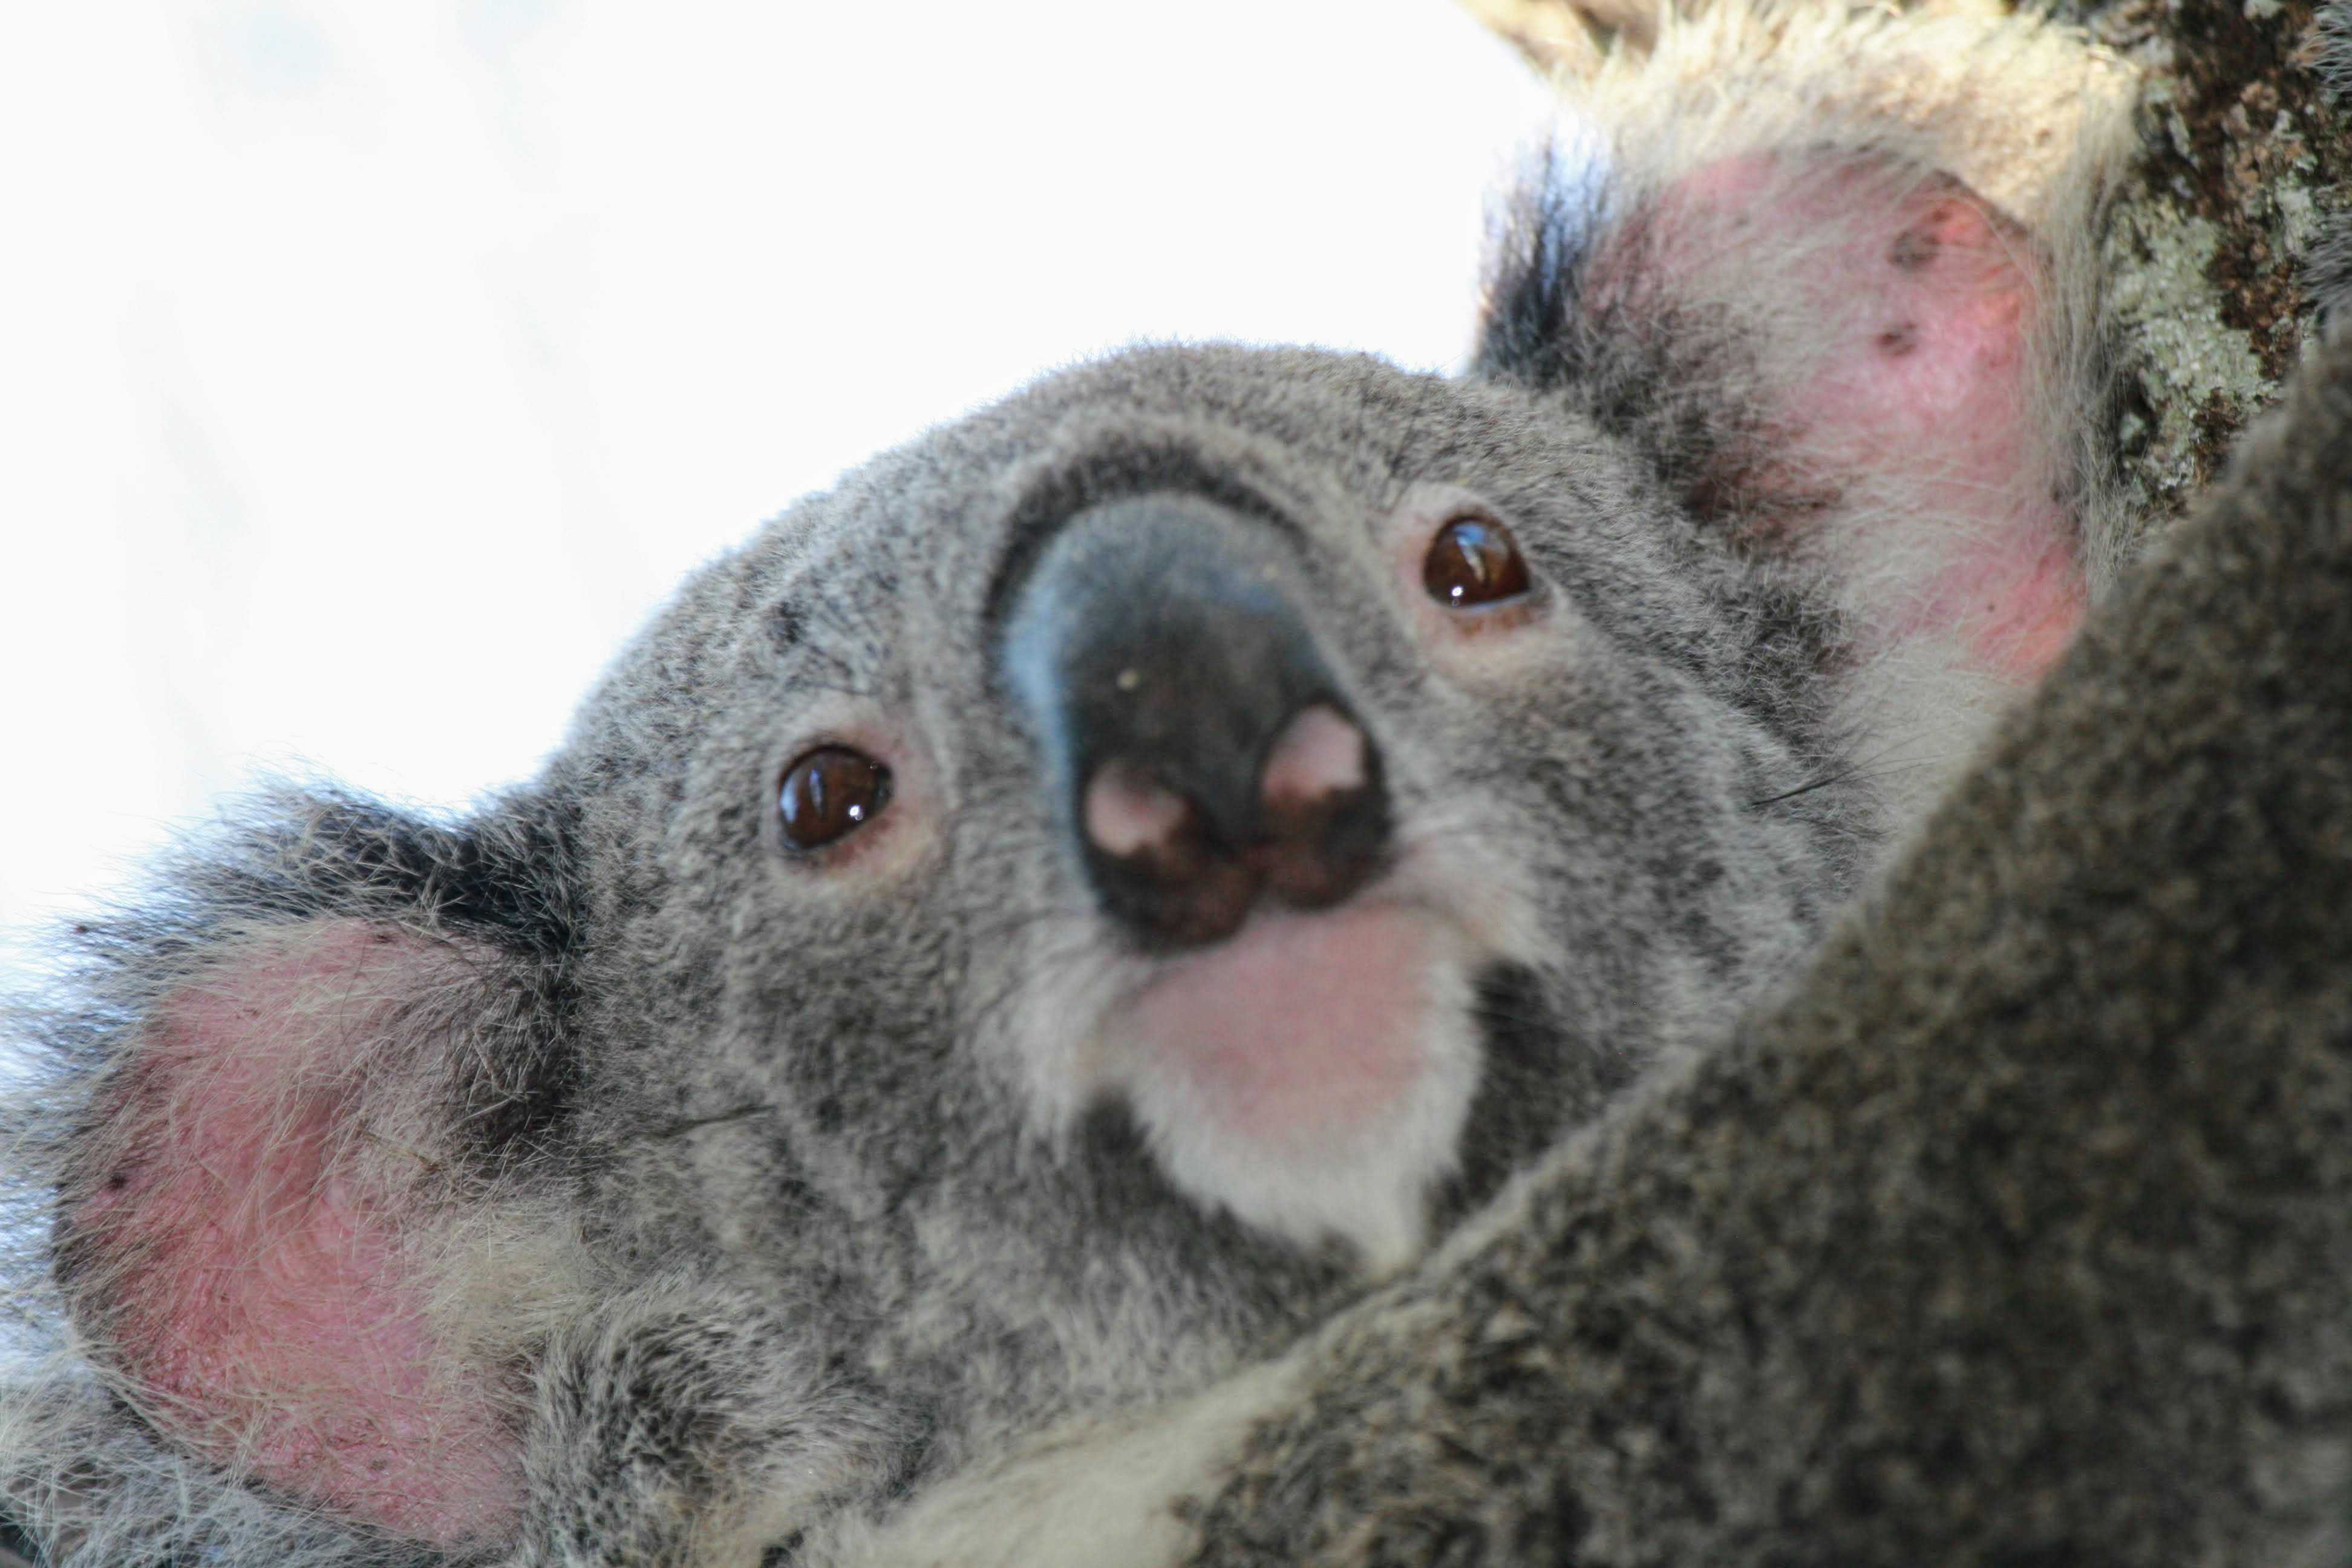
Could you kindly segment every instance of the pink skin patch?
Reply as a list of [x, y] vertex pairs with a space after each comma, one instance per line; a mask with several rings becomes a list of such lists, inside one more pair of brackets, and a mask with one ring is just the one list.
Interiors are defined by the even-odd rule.
[[1894, 625], [1897, 635], [1940, 626], [1960, 627], [1979, 669], [2022, 681], [2038, 676], [2055, 658], [2084, 610], [2085, 592], [2068, 545], [2073, 519], [2052, 497], [2053, 477], [2024, 422], [2025, 346], [2034, 303], [2034, 279], [2022, 238], [1967, 197], [1948, 195], [1928, 203], [1853, 280], [1852, 334], [1814, 389], [1814, 432], [1821, 444], [1854, 468], [1920, 474], [1922, 499], [1970, 528], [1959, 550], [1926, 583], [1914, 609]]
[[1365, 784], [1365, 742], [1361, 731], [1330, 706], [1318, 703], [1305, 709], [1286, 727], [1270, 750], [1260, 784], [1267, 801], [1276, 807], [1310, 803], [1334, 792], [1357, 789]]
[[350, 1181], [346, 1142], [364, 1088], [342, 1069], [397, 1003], [446, 982], [449, 960], [436, 946], [361, 922], [338, 920], [253, 945], [245, 960], [210, 968], [163, 1005], [142, 1056], [120, 1082], [113, 1113], [133, 1130], [121, 1160], [69, 1214], [65, 1231], [81, 1278], [93, 1280], [113, 1359], [144, 1391], [142, 1405], [177, 1443], [223, 1462], [243, 1462], [264, 1482], [394, 1533], [452, 1549], [501, 1540], [513, 1529], [521, 1493], [514, 1436], [501, 1414], [490, 1370], [438, 1365], [422, 1305], [427, 1286], [400, 1260], [404, 1216]]
[[1258, 913], [1233, 940], [1188, 958], [1139, 997], [1128, 1017], [1136, 1049], [1182, 1081], [1197, 1105], [1224, 1131], [1263, 1148], [1308, 1156], [1400, 1112], [1424, 1074], [1432, 955], [1425, 920], [1405, 910], [1370, 905], [1311, 915]]
[[1149, 774], [1122, 759], [1115, 759], [1100, 767], [1088, 785], [1083, 803], [1084, 826], [1088, 836], [1106, 854], [1123, 858], [1166, 840], [1181, 826], [1190, 809], [1184, 798], [1157, 783]]
[[[1893, 638], [1956, 632], [1975, 668], [2021, 684], [2038, 677], [2061, 651], [2085, 605], [2085, 589], [2074, 552], [2074, 518], [2057, 500], [2053, 458], [2029, 424], [2030, 351], [2041, 271], [2030, 237], [1954, 180], [1905, 182], [1900, 171], [1864, 158], [1729, 158], [1683, 181], [1662, 201], [1645, 235], [1649, 251], [1604, 269], [1599, 297], [1605, 303], [1658, 277], [1703, 270], [1723, 256], [1772, 253], [1776, 228], [1790, 253], [1809, 259], [1787, 273], [1788, 308], [1800, 319], [1843, 323], [1811, 375], [1785, 391], [1776, 419], [1782, 447], [1807, 451], [1835, 475], [1880, 475], [1898, 483], [1902, 508], [1885, 526], [1904, 531], [1921, 514], [1949, 520], [1943, 538], [1894, 541], [1893, 559], [1914, 558], [1918, 568], [1885, 584], [1880, 629]], [[1873, 523], [1858, 517], [1859, 532], [1829, 544], [1874, 566], [1890, 557], [1868, 537]], [[1802, 478], [1769, 472], [1734, 477], [1741, 490], [1770, 490]], [[1735, 287], [1753, 291], [1759, 280], [1742, 276]]]
[[2020, 682], [2030, 682], [2047, 671], [2065, 647], [2087, 605], [2082, 573], [2069, 546], [2043, 539], [2030, 521], [1996, 546], [1949, 566], [1934, 579], [1933, 591], [1906, 628], [1964, 624], [1979, 669]]

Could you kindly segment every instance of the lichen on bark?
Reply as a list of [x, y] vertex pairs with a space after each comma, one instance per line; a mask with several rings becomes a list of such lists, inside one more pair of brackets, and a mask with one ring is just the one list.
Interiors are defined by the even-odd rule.
[[2108, 321], [2119, 379], [2116, 458], [2127, 492], [2151, 520], [2175, 517], [2212, 478], [2250, 416], [2273, 401], [2310, 340], [2313, 313], [2301, 270], [2325, 220], [2342, 207], [2352, 170], [2352, 125], [2311, 69], [2312, 5], [2301, 0], [2059, 0], [2053, 19], [2079, 26], [2142, 71], [2137, 158], [2116, 189], [2103, 244], [2108, 271]]

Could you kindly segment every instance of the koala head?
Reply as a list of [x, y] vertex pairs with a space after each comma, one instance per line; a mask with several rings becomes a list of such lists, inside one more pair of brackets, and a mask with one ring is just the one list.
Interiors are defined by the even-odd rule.
[[[866, 1226], [942, 1204], [961, 1247], [998, 1228], [1016, 1252], [1115, 1172], [1146, 1272], [1223, 1236], [1382, 1271], [1660, 1051], [1701, 1039], [1797, 952], [1844, 880], [1867, 819], [1808, 791], [1830, 754], [1806, 681], [1804, 628], [1768, 605], [1727, 616], [1743, 583], [1621, 451], [1570, 416], [1538, 417], [1518, 398], [1331, 355], [1203, 349], [1135, 352], [1058, 378], [893, 456], [794, 510], [693, 585], [595, 699], [547, 785], [577, 804], [590, 942], [662, 956], [661, 979], [600, 996], [589, 1094], [600, 1144], [642, 1146], [645, 1129], [741, 1112], [626, 1166], [640, 1189], [668, 1185], [680, 1164], [728, 1187], [687, 1200], [693, 1211], [741, 1215], [748, 1193], [803, 1182]], [[685, 1028], [696, 1047], [648, 1079], [635, 1050]]]
[[[2022, 457], [2032, 268], [1983, 204], [1945, 177], [1870, 161], [1714, 169], [1570, 257], [1547, 205], [1500, 268], [1481, 374], [1454, 381], [1307, 349], [1139, 348], [1065, 372], [875, 460], [696, 574], [619, 659], [537, 779], [446, 822], [322, 791], [264, 798], [172, 865], [141, 910], [86, 932], [82, 997], [45, 1027], [58, 1070], [19, 1121], [19, 1165], [53, 1201], [55, 1281], [98, 1375], [26, 1404], [0, 1455], [66, 1454], [117, 1533], [341, 1530], [475, 1554], [551, 1518], [616, 1562], [615, 1498], [677, 1481], [666, 1518], [748, 1497], [750, 1560], [827, 1500], [902, 1487], [1044, 1417], [1206, 1380], [1402, 1265], [1647, 1068], [1698, 1048], [1791, 968], [1898, 822], [1864, 753], [1890, 706], [1879, 669], [1956, 639], [1932, 608], [1954, 583], [2021, 583], [2072, 615], [2080, 587], [2050, 588], [2046, 475]], [[1772, 361], [1741, 315], [1666, 310], [1628, 265], [1715, 276], [1715, 232], [1747, 228], [1759, 205], [1797, 215], [1817, 269], [1790, 287], [1858, 300], [1836, 334]], [[1803, 205], [1828, 191], [1861, 213], [1840, 228]], [[1921, 542], [1974, 504], [1998, 525]]]

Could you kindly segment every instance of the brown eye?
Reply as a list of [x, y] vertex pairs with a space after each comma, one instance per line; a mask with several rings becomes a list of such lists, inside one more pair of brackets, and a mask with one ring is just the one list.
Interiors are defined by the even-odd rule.
[[779, 788], [778, 806], [784, 840], [797, 849], [813, 850], [829, 846], [869, 822], [887, 805], [891, 796], [891, 773], [886, 765], [846, 747], [826, 746], [806, 753], [786, 767]]
[[1531, 585], [1527, 566], [1512, 534], [1500, 521], [1467, 514], [1447, 522], [1436, 534], [1423, 561], [1423, 578], [1424, 587], [1433, 600], [1449, 607], [1463, 608], [1498, 602], [1528, 594]]

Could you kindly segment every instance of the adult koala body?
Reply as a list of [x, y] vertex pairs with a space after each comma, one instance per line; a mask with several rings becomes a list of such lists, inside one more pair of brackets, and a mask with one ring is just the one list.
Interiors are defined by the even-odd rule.
[[[745, 1563], [790, 1559], [812, 1526], [882, 1511], [1041, 1423], [1202, 1386], [1401, 1268], [1644, 1069], [1695, 1054], [1781, 980], [1997, 710], [2053, 658], [2126, 531], [2074, 436], [2098, 395], [2077, 242], [2109, 135], [2105, 68], [2054, 35], [1885, 23], [1844, 55], [1874, 84], [1824, 135], [1816, 94], [1759, 91], [1741, 117], [1663, 120], [1657, 156], [1598, 190], [1539, 182], [1499, 249], [1477, 373], [1453, 383], [1307, 350], [1145, 349], [1053, 377], [877, 461], [695, 577], [617, 664], [541, 778], [454, 824], [316, 792], [261, 800], [163, 873], [144, 911], [83, 932], [77, 989], [37, 1023], [50, 1068], [9, 1129], [22, 1200], [48, 1223], [23, 1289], [69, 1345], [0, 1415], [4, 1494], [59, 1562]], [[2020, 151], [1988, 132], [1990, 83], [2024, 80], [2061, 136]]]

